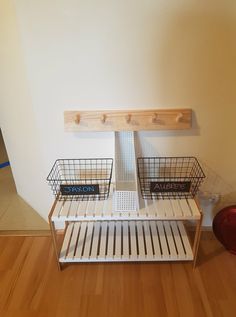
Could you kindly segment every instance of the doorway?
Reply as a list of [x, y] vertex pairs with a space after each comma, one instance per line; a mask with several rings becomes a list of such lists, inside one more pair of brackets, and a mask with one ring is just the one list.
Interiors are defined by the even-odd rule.
[[35, 210], [24, 201], [17, 193], [12, 171], [4, 141], [3, 134], [0, 128], [0, 235], [5, 233], [9, 234], [11, 233], [15, 234], [26, 233], [30, 231], [37, 232], [45, 231], [49, 229], [47, 222], [42, 218], [38, 214]]

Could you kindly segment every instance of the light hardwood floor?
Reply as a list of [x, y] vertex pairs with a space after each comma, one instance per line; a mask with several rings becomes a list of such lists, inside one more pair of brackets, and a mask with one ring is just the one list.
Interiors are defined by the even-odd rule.
[[113, 317], [140, 317], [151, 316], [170, 317], [175, 316], [184, 317], [225, 316], [230, 317], [236, 315], [236, 256], [229, 253], [215, 240], [211, 233], [206, 233], [203, 237], [200, 244], [198, 266], [194, 271], [191, 263], [146, 263], [137, 264], [133, 263], [93, 264], [71, 264], [64, 267], [63, 271], [59, 272], [57, 268], [50, 237], [0, 237], [0, 317], [72, 317], [76, 316]]

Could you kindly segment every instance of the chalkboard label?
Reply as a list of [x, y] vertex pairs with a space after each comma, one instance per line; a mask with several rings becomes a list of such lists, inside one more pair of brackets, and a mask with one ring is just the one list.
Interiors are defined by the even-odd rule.
[[100, 193], [99, 190], [99, 185], [97, 184], [91, 184], [77, 185], [71, 184], [73, 185], [60, 185], [60, 191], [62, 195], [96, 195]]
[[151, 193], [166, 192], [190, 192], [191, 182], [189, 181], [158, 181], [156, 182], [151, 182], [150, 185], [150, 191]]

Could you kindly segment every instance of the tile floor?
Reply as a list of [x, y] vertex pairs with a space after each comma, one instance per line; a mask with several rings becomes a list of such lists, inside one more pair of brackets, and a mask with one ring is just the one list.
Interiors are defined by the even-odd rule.
[[[37, 212], [33, 209], [17, 194], [15, 185], [10, 165], [4, 168], [0, 168], [0, 234], [4, 232], [9, 232], [13, 231], [17, 232], [24, 231], [43, 231], [49, 229], [47, 222], [37, 214]], [[1, 132], [0, 129], [0, 164], [8, 161], [8, 158]]]

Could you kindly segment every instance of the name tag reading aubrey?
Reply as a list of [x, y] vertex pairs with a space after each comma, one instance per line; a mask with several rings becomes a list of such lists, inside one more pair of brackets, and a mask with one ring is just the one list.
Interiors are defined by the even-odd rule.
[[156, 182], [151, 182], [150, 185], [150, 192], [154, 193], [163, 192], [190, 192], [191, 182], [189, 181], [159, 181]]
[[79, 185], [75, 185], [71, 184], [73, 185], [60, 185], [60, 190], [62, 195], [96, 195], [100, 193], [99, 190], [99, 185], [97, 184], [88, 185], [90, 184]]

